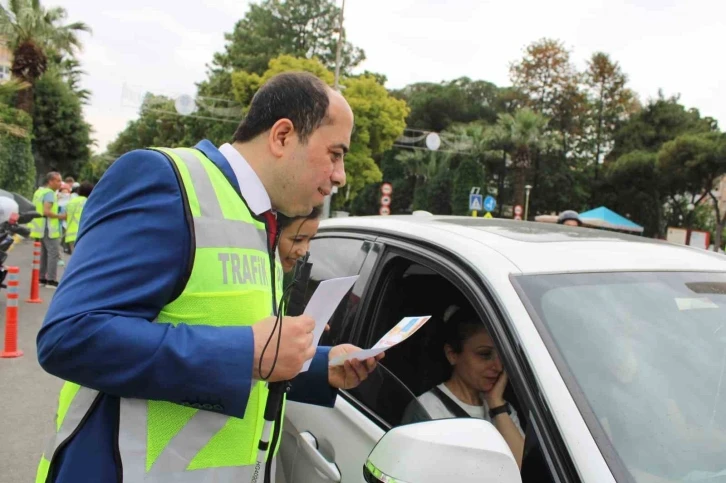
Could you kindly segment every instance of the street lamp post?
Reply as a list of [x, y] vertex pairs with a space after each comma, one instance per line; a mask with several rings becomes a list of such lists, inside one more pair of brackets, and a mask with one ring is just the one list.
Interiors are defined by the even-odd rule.
[[528, 212], [529, 202], [530, 192], [532, 188], [532, 186], [530, 185], [526, 185], [525, 187], [526, 197], [525, 206], [524, 221], [528, 221]]

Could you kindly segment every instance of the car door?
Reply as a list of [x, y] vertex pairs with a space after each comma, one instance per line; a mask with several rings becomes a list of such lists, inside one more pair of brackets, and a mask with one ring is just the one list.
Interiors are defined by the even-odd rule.
[[[292, 402], [287, 402], [277, 470], [277, 481], [315, 483], [362, 481], [362, 465], [371, 449], [384, 433], [384, 429], [362, 414], [341, 391], [333, 409]], [[331, 329], [321, 338], [321, 345], [333, 345], [350, 340], [361, 299], [367, 287], [370, 275], [380, 252], [380, 246], [371, 239], [358, 238], [337, 234], [324, 234], [312, 240], [310, 248], [310, 260], [313, 264], [308, 291], [308, 299], [319, 283], [332, 278], [359, 275], [358, 281], [330, 320]]]

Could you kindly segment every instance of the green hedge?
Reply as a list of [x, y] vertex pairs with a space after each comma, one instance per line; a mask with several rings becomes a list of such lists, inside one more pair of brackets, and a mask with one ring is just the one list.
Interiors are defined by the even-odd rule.
[[35, 185], [36, 171], [31, 149], [32, 120], [28, 114], [0, 103], [0, 188], [10, 191], [19, 193], [29, 198], [32, 196]]

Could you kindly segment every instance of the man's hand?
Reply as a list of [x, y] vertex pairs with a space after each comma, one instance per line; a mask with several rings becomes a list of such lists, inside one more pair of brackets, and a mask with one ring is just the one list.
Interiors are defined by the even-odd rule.
[[[375, 357], [369, 358], [363, 361], [355, 360], [349, 361], [345, 361], [343, 365], [337, 366], [329, 366], [329, 384], [333, 387], [340, 389], [351, 389], [356, 387], [367, 378], [372, 371], [376, 368], [378, 362], [384, 357], [384, 352]], [[362, 349], [350, 344], [342, 344], [332, 348], [329, 353], [329, 360], [342, 355], [358, 351]]]
[[[282, 317], [282, 334], [278, 353], [277, 346], [279, 326], [274, 331], [274, 336], [270, 338], [277, 317], [271, 316], [253, 325], [252, 328], [254, 339], [253, 378], [259, 380], [268, 375], [275, 359], [275, 355], [277, 352], [277, 361], [272, 374], [267, 380], [271, 382], [289, 380], [295, 377], [300, 371], [304, 362], [313, 357], [316, 351], [313, 345], [313, 331], [315, 327], [315, 323], [313, 319], [307, 316], [291, 317]], [[271, 339], [262, 359], [262, 366], [260, 374], [260, 357], [269, 338]]]

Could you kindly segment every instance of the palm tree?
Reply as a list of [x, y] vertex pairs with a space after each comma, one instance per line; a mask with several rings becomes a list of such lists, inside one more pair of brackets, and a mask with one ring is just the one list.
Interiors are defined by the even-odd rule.
[[512, 160], [512, 167], [515, 172], [514, 192], [515, 204], [523, 205], [525, 196], [525, 185], [530, 174], [532, 165], [532, 156], [534, 152], [546, 149], [553, 145], [553, 139], [545, 131], [548, 122], [547, 118], [527, 108], [516, 111], [514, 114], [500, 114], [495, 128], [492, 132], [492, 139], [504, 149], [508, 150]]
[[[20, 82], [12, 78], [11, 80], [0, 84], [0, 106], [6, 98], [28, 87], [27, 83]], [[0, 133], [5, 133], [15, 135], [15, 136], [24, 138], [28, 136], [26, 129], [14, 124], [10, 124], [0, 121]]]
[[39, 0], [9, 0], [7, 8], [0, 3], [0, 35], [6, 37], [13, 53], [12, 74], [16, 79], [27, 83], [31, 86], [19, 92], [17, 98], [17, 107], [32, 115], [33, 103], [33, 87], [36, 81], [48, 69], [48, 57], [53, 54], [74, 56], [76, 49], [80, 49], [81, 43], [77, 35], [81, 31], [90, 32], [90, 28], [81, 21], [63, 25], [67, 15], [66, 10], [58, 6], [47, 10], [41, 5]]

